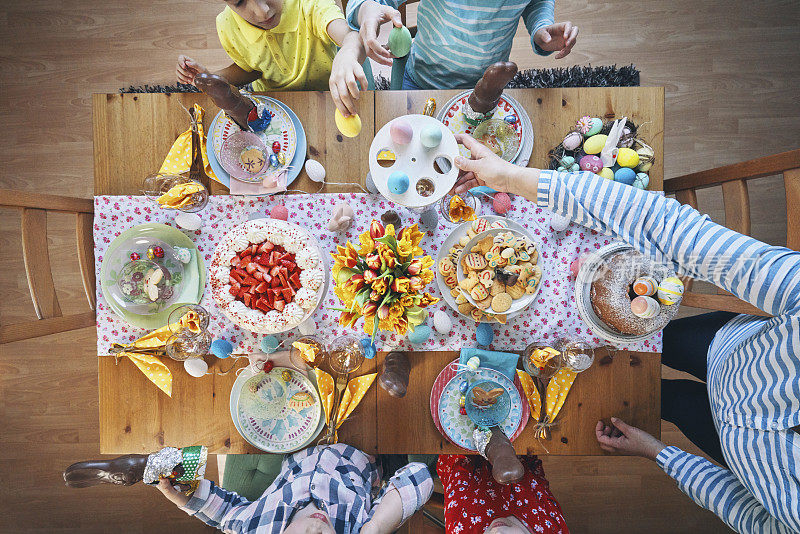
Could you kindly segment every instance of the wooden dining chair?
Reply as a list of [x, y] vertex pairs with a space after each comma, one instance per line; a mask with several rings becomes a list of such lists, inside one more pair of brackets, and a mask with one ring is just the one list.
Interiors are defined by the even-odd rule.
[[[757, 178], [782, 174], [786, 196], [787, 218], [786, 224], [787, 238], [786, 246], [794, 250], [800, 250], [800, 148], [787, 152], [664, 180], [664, 193], [673, 194], [679, 202], [698, 208], [697, 190], [721, 185], [725, 215], [725, 226], [742, 234], [751, 235], [751, 209], [747, 181]], [[684, 279], [686, 289], [682, 304], [691, 307], [706, 309], [767, 316], [767, 313], [719, 288], [716, 294], [702, 293], [692, 291], [693, 279]]]
[[[0, 189], [0, 207], [17, 208], [21, 214], [21, 236], [24, 265], [29, 289], [37, 320], [0, 326], [0, 344], [48, 335], [95, 325], [95, 279], [93, 229], [93, 200], [87, 199], [41, 194], [5, 189]], [[54, 285], [47, 239], [47, 212], [75, 213], [76, 219], [77, 254], [84, 290], [91, 309], [85, 312], [63, 316]]]

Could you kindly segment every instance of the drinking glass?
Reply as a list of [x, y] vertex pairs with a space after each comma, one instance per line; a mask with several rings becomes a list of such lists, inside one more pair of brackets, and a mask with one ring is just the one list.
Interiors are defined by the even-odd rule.
[[553, 356], [547, 363], [544, 368], [540, 369], [532, 362], [531, 357], [534, 350], [547, 348], [549, 346], [541, 342], [534, 342], [527, 346], [522, 355], [523, 367], [526, 372], [533, 377], [537, 377], [543, 380], [547, 380], [553, 377], [557, 371], [564, 367], [564, 362], [561, 355]]
[[587, 370], [593, 364], [595, 357], [595, 350], [591, 345], [583, 341], [562, 340], [556, 344], [556, 349], [561, 352], [560, 358], [562, 359], [564, 366], [577, 373]]
[[[295, 367], [299, 369], [305, 369], [306, 365], [315, 369], [321, 367], [325, 361], [326, 353], [325, 347], [321, 340], [315, 336], [303, 336], [294, 341], [290, 348], [290, 360]], [[300, 350], [293, 346], [295, 342], [305, 343], [316, 347], [317, 351], [316, 358], [312, 361], [308, 361], [302, 357]]]
[[156, 202], [159, 197], [166, 193], [173, 187], [186, 183], [198, 183], [203, 189], [191, 195], [191, 201], [185, 205], [179, 208], [173, 208], [181, 211], [191, 213], [198, 212], [205, 208], [208, 203], [209, 197], [208, 191], [204, 185], [197, 181], [181, 175], [165, 174], [159, 173], [147, 176], [143, 182], [142, 191], [145, 196]]

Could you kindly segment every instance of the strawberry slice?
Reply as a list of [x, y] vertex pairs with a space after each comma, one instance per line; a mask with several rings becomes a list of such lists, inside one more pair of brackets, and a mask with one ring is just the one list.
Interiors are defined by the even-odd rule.
[[282, 266], [289, 270], [293, 270], [296, 266], [293, 262], [283, 259], [280, 262], [281, 266]]
[[265, 293], [269, 285], [264, 282], [262, 282], [256, 286], [255, 290], [259, 293]]
[[229, 293], [233, 295], [234, 297], [238, 297], [240, 289], [242, 288], [238, 287], [235, 287], [232, 285], [229, 289]]
[[236, 295], [238, 298], [243, 300], [244, 295], [248, 293], [247, 292], [249, 288], [245, 287], [241, 287]]
[[276, 276], [274, 276], [270, 282], [270, 286], [273, 288], [276, 288], [280, 286], [280, 279]]
[[258, 284], [258, 282], [255, 278], [248, 276], [247, 276], [243, 279], [242, 284], [244, 285], [253, 286]]
[[282, 270], [278, 272], [278, 274], [281, 284], [282, 287], [286, 287], [290, 284], [288, 284], [287, 275], [286, 271]]
[[256, 257], [256, 262], [262, 266], [266, 266], [269, 265], [269, 254], [264, 253], [266, 254], [260, 254], [260, 255]]
[[275, 300], [273, 305], [274, 305], [275, 310], [282, 312], [285, 306], [285, 302], [282, 300]]
[[252, 262], [253, 261], [251, 256], [249, 255], [248, 255], [241, 258], [241, 265], [246, 265]]
[[256, 304], [256, 307], [262, 311], [266, 313], [272, 310], [271, 309], [271, 308], [267, 302], [263, 300], [259, 300]]
[[256, 245], [254, 244], [250, 246], [250, 255], [256, 255], [258, 250], [258, 245]]
[[261, 272], [268, 275], [270, 268], [266, 266], [261, 264], [257, 264], [257, 269]]
[[264, 241], [258, 248], [258, 252], [263, 253], [268, 252], [274, 248], [274, 244], [268, 241]]
[[294, 292], [291, 288], [285, 288], [281, 290], [283, 298], [284, 297], [285, 302], [290, 302], [293, 300]]
[[263, 281], [264, 279], [264, 273], [258, 270], [257, 270], [253, 273], [253, 277], [258, 281]]
[[247, 291], [249, 293], [252, 295], [256, 293], [256, 286], [254, 285], [252, 286], [250, 286]]
[[238, 284], [236, 285], [240, 284], [240, 279], [232, 273], [229, 276], [229, 282], [231, 285]]
[[257, 270], [256, 263], [251, 262], [246, 265], [245, 269], [248, 274], [252, 274], [253, 272]]
[[241, 262], [241, 258], [237, 256], [235, 256], [231, 259], [230, 263], [233, 267], [237, 267], [239, 266]]
[[301, 285], [299, 278], [299, 274], [296, 270], [290, 275], [289, 280], [289, 282], [293, 288], [298, 289], [302, 286]]
[[276, 277], [280, 271], [280, 266], [274, 266], [270, 269], [269, 273], [272, 277]]
[[250, 307], [251, 302], [251, 298], [252, 298], [250, 294], [245, 293], [243, 296], [243, 301], [245, 305], [246, 306]]
[[273, 277], [267, 273], [265, 273], [264, 276], [264, 281], [269, 284], [272, 281]]

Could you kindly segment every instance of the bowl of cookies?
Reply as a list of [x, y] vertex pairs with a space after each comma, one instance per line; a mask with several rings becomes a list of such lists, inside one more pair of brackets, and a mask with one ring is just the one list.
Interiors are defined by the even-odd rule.
[[456, 275], [458, 286], [469, 303], [488, 314], [513, 314], [522, 310], [532, 303], [539, 290], [542, 272], [538, 250], [532, 239], [523, 232], [507, 228], [499, 228], [485, 231], [475, 236], [465, 245], [458, 258]]

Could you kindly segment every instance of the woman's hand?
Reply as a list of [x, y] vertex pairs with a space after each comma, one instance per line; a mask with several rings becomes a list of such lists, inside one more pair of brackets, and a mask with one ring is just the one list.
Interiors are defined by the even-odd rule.
[[616, 418], [611, 418], [612, 425], [607, 425], [601, 421], [597, 423], [595, 431], [597, 440], [602, 450], [622, 455], [639, 456], [655, 460], [660, 451], [664, 449], [666, 445], [641, 429], [631, 426]]
[[462, 172], [453, 189], [454, 193], [463, 193], [474, 187], [481, 186], [487, 186], [497, 191], [517, 193], [509, 190], [513, 180], [520, 172], [522, 168], [506, 161], [498, 156], [487, 147], [467, 134], [459, 134], [455, 136], [457, 142], [464, 145], [471, 152], [471, 160], [460, 156], [456, 157], [454, 163]]
[[360, 28], [359, 33], [361, 41], [366, 51], [367, 56], [380, 64], [390, 66], [392, 63], [392, 55], [389, 50], [378, 42], [378, 34], [380, 26], [386, 22], [391, 21], [395, 27], [402, 27], [402, 22], [401, 15], [399, 11], [393, 8], [378, 3], [372, 0], [365, 0], [358, 9], [358, 20]]
[[329, 86], [334, 103], [344, 117], [357, 114], [358, 109], [356, 103], [360, 96], [359, 83], [362, 90], [367, 90], [368, 82], [362, 66], [364, 54], [359, 35], [352, 31], [344, 40], [341, 48], [336, 55], [333, 61], [329, 82]]
[[568, 55], [576, 42], [579, 28], [568, 21], [551, 25], [539, 29], [534, 36], [534, 41], [541, 49], [549, 52], [558, 51], [554, 59], [560, 59]]
[[176, 74], [178, 82], [185, 84], [194, 84], [194, 78], [197, 74], [204, 73], [209, 73], [209, 71], [202, 65], [188, 56], [183, 55], [179, 55], [178, 61], [176, 69]]
[[179, 507], [184, 507], [189, 502], [190, 498], [189, 496], [185, 495], [173, 486], [170, 480], [166, 478], [160, 478], [157, 488], [164, 494], [164, 496]]

